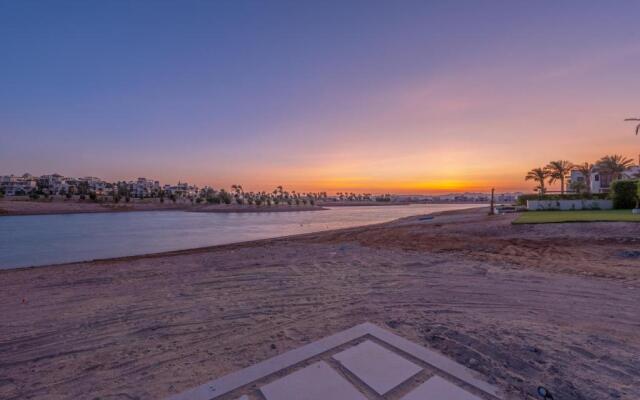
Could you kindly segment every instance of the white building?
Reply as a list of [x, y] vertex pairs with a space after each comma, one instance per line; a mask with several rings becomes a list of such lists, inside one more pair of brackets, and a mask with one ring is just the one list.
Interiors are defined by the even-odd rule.
[[495, 201], [501, 203], [516, 202], [518, 199], [522, 194], [522, 192], [513, 192], [511, 193], [501, 193], [495, 194]]
[[55, 173], [50, 175], [43, 175], [38, 178], [38, 185], [40, 189], [51, 195], [64, 194], [68, 193], [69, 189], [69, 185], [66, 178], [59, 174]]
[[[570, 180], [568, 186], [570, 192], [571, 190], [571, 182], [584, 182], [589, 186], [591, 193], [608, 193], [612, 182], [612, 178], [611, 175], [601, 173], [596, 170], [592, 171], [590, 182], [587, 183], [583, 174], [573, 169], [570, 176]], [[640, 176], [640, 166], [633, 166], [622, 173], [621, 179], [634, 179]]]
[[490, 195], [485, 193], [471, 193], [467, 192], [465, 193], [453, 193], [444, 195], [434, 196], [434, 201], [455, 202], [488, 202], [490, 199]]
[[178, 182], [178, 185], [165, 185], [163, 189], [166, 193], [170, 195], [174, 195], [178, 197], [194, 198], [198, 196], [199, 190], [197, 186], [191, 185], [185, 182]]
[[128, 183], [130, 193], [133, 197], [140, 198], [151, 197], [160, 190], [160, 185], [159, 181], [157, 181], [141, 177], [134, 181]]
[[21, 177], [10, 175], [0, 177], [0, 188], [6, 196], [12, 196], [27, 195], [36, 190], [37, 188], [37, 181], [34, 177], [29, 174], [25, 174]]
[[99, 178], [95, 177], [89, 177], [79, 178], [78, 181], [81, 182], [86, 182], [89, 192], [94, 192], [98, 195], [103, 195], [108, 194], [112, 192], [113, 188], [112, 184], [106, 182]]

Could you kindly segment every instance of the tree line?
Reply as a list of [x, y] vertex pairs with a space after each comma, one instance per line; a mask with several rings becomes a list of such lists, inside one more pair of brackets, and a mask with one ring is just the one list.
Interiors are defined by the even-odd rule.
[[525, 181], [534, 181], [537, 185], [534, 190], [538, 191], [541, 195], [547, 192], [546, 183], [552, 184], [559, 181], [561, 194], [565, 193], [565, 185], [569, 178], [572, 171], [578, 171], [585, 179], [570, 182], [569, 189], [575, 192], [591, 194], [591, 179], [594, 173], [610, 177], [611, 182], [617, 181], [623, 177], [623, 173], [628, 169], [634, 166], [634, 160], [620, 155], [608, 155], [603, 157], [594, 164], [587, 162], [580, 164], [575, 164], [566, 160], [558, 160], [549, 162], [546, 166], [531, 169], [525, 177]]

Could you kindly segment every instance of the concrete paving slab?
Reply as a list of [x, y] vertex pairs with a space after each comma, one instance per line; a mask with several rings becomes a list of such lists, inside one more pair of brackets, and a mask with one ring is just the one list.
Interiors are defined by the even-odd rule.
[[263, 361], [241, 370], [229, 374], [183, 392], [172, 396], [169, 400], [212, 400], [249, 383], [267, 376], [280, 370], [294, 365], [340, 345], [368, 334], [368, 330], [373, 324], [364, 323], [287, 352]]
[[498, 399], [502, 399], [502, 394], [498, 387], [488, 383], [484, 379], [479, 373], [474, 371], [435, 351], [426, 348], [368, 322], [360, 324], [367, 330], [369, 334], [393, 347], [413, 356], [428, 364], [469, 384], [489, 394]]
[[434, 376], [403, 397], [401, 400], [482, 400], [481, 398], [474, 395], [439, 376]]
[[260, 362], [241, 370], [229, 374], [170, 397], [171, 400], [210, 400], [217, 399], [241, 387], [265, 378], [272, 374], [338, 347], [356, 339], [368, 336], [387, 344], [395, 350], [391, 352], [399, 351], [398, 357], [403, 358], [402, 353], [409, 354], [413, 357], [448, 375], [452, 376], [478, 389], [495, 400], [502, 399], [502, 394], [497, 387], [486, 382], [485, 378], [475, 372], [441, 354], [410, 341], [375, 325], [370, 323], [364, 323], [301, 347]]
[[382, 395], [404, 382], [422, 370], [421, 367], [401, 356], [369, 340], [367, 340], [357, 345], [347, 349], [333, 356], [334, 359], [338, 361], [346, 368], [371, 388], [379, 394]]
[[357, 389], [324, 361], [320, 361], [268, 384], [262, 387], [260, 390], [267, 400], [325, 400], [329, 399], [336, 400], [368, 400]]

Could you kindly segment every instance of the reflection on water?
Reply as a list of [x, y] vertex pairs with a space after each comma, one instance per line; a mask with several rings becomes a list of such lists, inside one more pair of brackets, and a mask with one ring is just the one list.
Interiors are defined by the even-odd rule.
[[107, 258], [184, 249], [335, 229], [384, 222], [403, 217], [440, 211], [473, 207], [473, 205], [433, 205], [346, 207], [336, 207], [325, 211], [307, 212], [243, 213], [196, 213], [177, 211], [135, 212], [83, 214], [20, 216], [0, 217], [0, 269]]

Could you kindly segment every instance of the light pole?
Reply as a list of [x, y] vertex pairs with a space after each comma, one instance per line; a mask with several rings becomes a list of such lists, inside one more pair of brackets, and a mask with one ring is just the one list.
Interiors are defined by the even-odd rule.
[[491, 193], [490, 208], [489, 215], [493, 215], [495, 214], [494, 207], [494, 196], [495, 188], [492, 188]]

